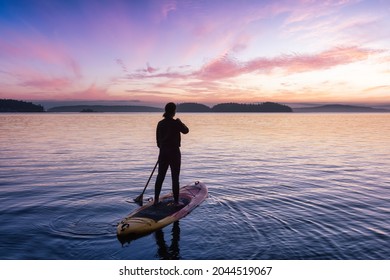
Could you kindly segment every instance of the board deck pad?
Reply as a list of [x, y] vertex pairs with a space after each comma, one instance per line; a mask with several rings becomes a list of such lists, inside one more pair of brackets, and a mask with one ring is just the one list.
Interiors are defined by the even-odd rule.
[[159, 202], [158, 204], [144, 209], [135, 214], [133, 217], [143, 218], [147, 218], [152, 219], [157, 221], [162, 219], [173, 214], [188, 205], [190, 201], [189, 199], [181, 198], [179, 201], [185, 205], [178, 207], [174, 205], [174, 200], [171, 198], [166, 198]]

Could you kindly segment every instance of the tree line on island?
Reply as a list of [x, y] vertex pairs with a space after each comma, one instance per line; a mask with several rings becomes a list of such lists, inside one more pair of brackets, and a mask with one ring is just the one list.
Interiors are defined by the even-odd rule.
[[31, 102], [20, 101], [11, 99], [0, 99], [0, 112], [7, 112], [11, 113], [16, 112], [43, 112], [45, 111], [43, 106], [34, 104]]
[[183, 103], [177, 105], [177, 111], [180, 112], [291, 112], [293, 111], [291, 107], [277, 103], [271, 102], [266, 102], [262, 103], [251, 104], [233, 103], [224, 103], [218, 104], [212, 107], [211, 108], [203, 104], [193, 103]]

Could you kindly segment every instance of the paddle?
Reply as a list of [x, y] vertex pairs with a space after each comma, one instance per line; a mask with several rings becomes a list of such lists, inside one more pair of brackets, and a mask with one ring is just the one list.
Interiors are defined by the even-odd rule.
[[141, 206], [142, 206], [143, 202], [143, 195], [151, 179], [156, 168], [158, 164], [158, 161], [157, 161], [149, 178], [142, 192], [138, 197], [134, 199], [134, 203], [135, 202]]

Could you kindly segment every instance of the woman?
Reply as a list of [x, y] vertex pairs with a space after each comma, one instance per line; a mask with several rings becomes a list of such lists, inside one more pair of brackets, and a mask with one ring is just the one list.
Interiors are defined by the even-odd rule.
[[179, 179], [181, 163], [181, 154], [180, 150], [181, 142], [181, 133], [186, 134], [189, 132], [188, 127], [178, 118], [174, 119], [176, 112], [176, 105], [170, 101], [165, 107], [164, 119], [159, 122], [156, 131], [156, 135], [157, 145], [160, 149], [158, 162], [159, 162], [158, 174], [155, 185], [155, 195], [154, 204], [158, 205], [162, 185], [169, 167], [171, 168], [172, 182], [172, 190], [174, 198], [174, 204], [179, 207], [183, 205], [179, 201]]

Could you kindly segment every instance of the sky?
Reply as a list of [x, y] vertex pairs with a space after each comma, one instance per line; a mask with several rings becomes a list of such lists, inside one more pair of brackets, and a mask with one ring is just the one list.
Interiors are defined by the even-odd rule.
[[0, 97], [22, 100], [90, 101], [97, 100], [128, 102], [136, 104], [163, 104], [170, 101], [178, 103], [189, 102], [212, 104], [227, 102], [254, 103], [260, 102], [303, 103], [390, 104], [390, 2], [386, 0], [283, 0], [279, 1], [263, 0], [212, 0], [133, 0], [95, 0], [28, 0], [0, 0]]

